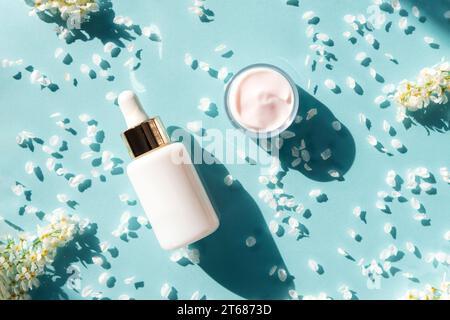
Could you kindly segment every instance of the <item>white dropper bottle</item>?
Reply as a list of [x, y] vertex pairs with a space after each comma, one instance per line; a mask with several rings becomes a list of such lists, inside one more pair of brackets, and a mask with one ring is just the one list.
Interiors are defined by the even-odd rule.
[[123, 136], [133, 160], [127, 167], [127, 173], [158, 240], [162, 248], [169, 250], [185, 246], [201, 239], [213, 233], [219, 227], [219, 220], [195, 169], [187, 150], [183, 144], [178, 142], [171, 143], [161, 120], [157, 117], [149, 118], [143, 109], [136, 95], [131, 91], [123, 91], [117, 99], [128, 128], [123, 134]]

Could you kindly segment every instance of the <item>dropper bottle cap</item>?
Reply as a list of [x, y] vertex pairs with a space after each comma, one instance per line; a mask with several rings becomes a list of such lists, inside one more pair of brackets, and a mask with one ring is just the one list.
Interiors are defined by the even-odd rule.
[[147, 114], [144, 110], [138, 98], [134, 92], [128, 90], [121, 93], [118, 98], [118, 104], [126, 122], [128, 128], [122, 135], [132, 158], [138, 157], [152, 150], [170, 143], [170, 140], [164, 127], [159, 117], [153, 117], [149, 118]]
[[118, 103], [126, 122], [128, 128], [134, 127], [147, 120], [149, 117], [143, 108], [137, 96], [133, 91], [128, 90], [122, 92], [118, 97]]

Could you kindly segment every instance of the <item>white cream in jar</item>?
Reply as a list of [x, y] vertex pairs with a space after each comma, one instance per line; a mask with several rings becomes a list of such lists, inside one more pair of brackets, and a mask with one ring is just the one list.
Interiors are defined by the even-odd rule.
[[292, 122], [298, 110], [298, 94], [294, 83], [283, 71], [273, 66], [261, 64], [247, 67], [236, 74], [230, 82], [227, 88], [225, 101], [228, 114], [235, 125], [251, 133], [258, 134], [263, 134], [272, 136], [277, 134], [287, 128]]

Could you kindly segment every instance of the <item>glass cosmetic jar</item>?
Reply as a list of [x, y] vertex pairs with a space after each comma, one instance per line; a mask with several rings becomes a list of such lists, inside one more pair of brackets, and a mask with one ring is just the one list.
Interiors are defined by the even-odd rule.
[[270, 138], [276, 136], [289, 127], [294, 120], [297, 114], [299, 106], [299, 97], [296, 85], [290, 76], [280, 68], [270, 64], [253, 64], [242, 69], [232, 77], [227, 86], [225, 92], [225, 107], [227, 114], [234, 126], [253, 138]]

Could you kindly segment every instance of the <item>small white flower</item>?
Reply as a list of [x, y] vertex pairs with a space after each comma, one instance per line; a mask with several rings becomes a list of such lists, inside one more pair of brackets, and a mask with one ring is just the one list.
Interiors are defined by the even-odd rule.
[[384, 231], [386, 234], [390, 234], [391, 233], [393, 229], [393, 225], [390, 223], [386, 223], [384, 226]]
[[160, 290], [161, 297], [165, 299], [167, 299], [170, 295], [173, 289], [168, 283], [164, 283]]
[[200, 101], [198, 108], [202, 111], [205, 112], [209, 110], [211, 104], [211, 100], [208, 98], [201, 98]]
[[336, 120], [332, 122], [332, 126], [335, 131], [340, 131], [342, 128], [342, 124], [338, 121]]
[[98, 278], [98, 280], [99, 284], [104, 285], [105, 285], [110, 277], [110, 276], [107, 272], [103, 272], [103, 274], [102, 272]]
[[104, 262], [102, 257], [100, 256], [93, 256], [92, 259], [93, 264], [98, 265], [99, 265], [99, 266], [103, 264], [103, 262]]
[[406, 29], [408, 25], [408, 21], [406, 17], [401, 17], [398, 23], [398, 24], [400, 28], [400, 29], [404, 30]]
[[197, 133], [201, 131], [202, 127], [202, 125], [200, 121], [191, 121], [193, 122], [188, 122], [186, 126], [187, 126], [187, 129], [195, 133]]
[[421, 208], [421, 204], [419, 200], [414, 197], [413, 196], [410, 200], [411, 207], [416, 210], [419, 210]]
[[359, 52], [355, 57], [356, 60], [360, 62], [367, 58], [367, 54], [364, 52]]
[[314, 12], [312, 11], [307, 11], [302, 15], [302, 19], [305, 20], [309, 20], [313, 18], [314, 16]]
[[376, 146], [378, 144], [378, 140], [372, 135], [368, 135], [367, 138], [368, 143], [373, 146]]
[[309, 261], [308, 259], [308, 265], [311, 270], [315, 272], [318, 272], [320, 267], [319, 268], [319, 264], [314, 260], [310, 259]]
[[311, 198], [315, 198], [319, 197], [322, 193], [323, 192], [319, 189], [312, 189], [309, 193], [309, 195]]
[[386, 210], [387, 206], [386, 205], [383, 201], [377, 201], [376, 203], [376, 207], [381, 210]]
[[349, 76], [349, 77], [346, 78], [346, 82], [347, 86], [351, 89], [354, 89], [356, 86], [356, 82], [354, 78], [353, 80], [353, 78]]
[[84, 298], [91, 296], [91, 295], [93, 292], [94, 291], [92, 287], [91, 286], [87, 286], [83, 288], [81, 292], [81, 296]]
[[270, 229], [271, 233], [276, 234], [278, 231], [280, 227], [277, 221], [273, 220], [271, 220], [269, 224], [269, 231]]
[[281, 268], [279, 268], [277, 273], [278, 275], [278, 277], [281, 282], [285, 282], [287, 279], [288, 274], [287, 273], [285, 269]]
[[251, 247], [255, 246], [256, 242], [256, 241], [255, 237], [251, 236], [247, 238], [245, 242], [245, 243], [247, 247]]
[[405, 245], [408, 252], [413, 253], [417, 250], [416, 249], [415, 245], [411, 242], [406, 242], [406, 245]]
[[291, 289], [291, 290], [288, 291], [289, 296], [294, 300], [298, 300], [299, 296], [296, 290]]
[[391, 146], [396, 149], [401, 149], [403, 146], [402, 142], [398, 139], [395, 139], [395, 138], [391, 140]]
[[233, 176], [229, 174], [230, 175], [227, 175], [224, 179], [224, 184], [227, 186], [231, 186], [233, 184], [234, 180]]
[[450, 230], [446, 232], [445, 231], [444, 238], [446, 241], [450, 241]]
[[105, 99], [108, 101], [113, 101], [118, 98], [116, 97], [118, 96], [117, 93], [110, 91], [111, 92], [107, 92], [105, 96]]
[[329, 89], [332, 90], [336, 88], [337, 86], [335, 82], [331, 79], [326, 79], [324, 82], [325, 86]]
[[356, 18], [354, 15], [348, 14], [344, 16], [344, 21], [349, 24], [354, 22]]
[[189, 66], [191, 66], [194, 60], [193, 59], [192, 55], [188, 53], [186, 53], [184, 59], [185, 64]]

